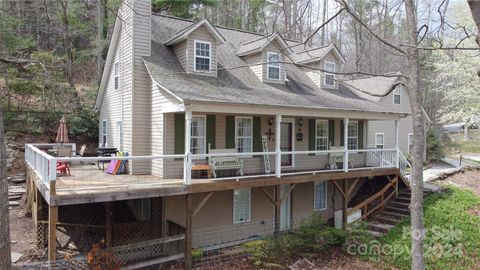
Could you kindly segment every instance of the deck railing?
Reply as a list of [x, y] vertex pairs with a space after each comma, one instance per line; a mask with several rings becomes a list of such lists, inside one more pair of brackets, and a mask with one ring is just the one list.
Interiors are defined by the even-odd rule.
[[[397, 162], [397, 158], [404, 156], [397, 153], [397, 149], [373, 149], [339, 150], [261, 152], [238, 153], [234, 152], [226, 153], [165, 155], [145, 156], [83, 157], [76, 156], [68, 157], [55, 157], [49, 154], [49, 150], [60, 147], [64, 147], [68, 144], [27, 144], [25, 150], [25, 159], [28, 164], [48, 188], [49, 182], [57, 181], [57, 165], [60, 161], [69, 163], [72, 170], [72, 178], [66, 177], [61, 180], [84, 181], [95, 181], [103, 172], [112, 160], [123, 161], [128, 161], [133, 164], [133, 169], [129, 168], [131, 174], [150, 174], [160, 180], [175, 179], [183, 179], [184, 184], [189, 185], [198, 178], [198, 172], [203, 168], [207, 170], [201, 178], [212, 178], [222, 180], [234, 179], [236, 180], [259, 177], [278, 177], [291, 175], [312, 174], [327, 172], [356, 170], [368, 168], [382, 168], [404, 166], [404, 161]], [[208, 170], [215, 161], [224, 162], [224, 167], [214, 172]], [[121, 185], [121, 181], [117, 178], [111, 181], [116, 186]], [[136, 173], [137, 168], [143, 168], [142, 173]], [[73, 153], [75, 145], [70, 144]], [[241, 169], [238, 168], [238, 162], [241, 162]], [[85, 166], [76, 167], [78, 163]], [[229, 163], [233, 164], [229, 170]], [[123, 184], [129, 186], [127, 181]], [[142, 184], [139, 180], [136, 184]]]

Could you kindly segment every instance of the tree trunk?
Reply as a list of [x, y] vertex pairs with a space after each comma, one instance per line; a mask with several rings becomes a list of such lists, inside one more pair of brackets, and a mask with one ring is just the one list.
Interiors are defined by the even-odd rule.
[[416, 11], [413, 0], [405, 0], [405, 7], [407, 23], [408, 43], [412, 46], [407, 53], [408, 67], [408, 78], [407, 85], [410, 92], [410, 99], [412, 106], [413, 130], [414, 134], [413, 139], [413, 148], [412, 155], [413, 161], [412, 165], [411, 186], [411, 205], [410, 203], [411, 217], [412, 243], [411, 242], [412, 262], [412, 269], [424, 269], [423, 231], [423, 163], [425, 140], [424, 123], [422, 109], [419, 101], [421, 94], [418, 88], [419, 82], [419, 70], [417, 42], [417, 24]]
[[2, 108], [0, 103], [0, 269], [11, 269], [11, 256], [10, 239], [9, 218], [8, 185], [6, 171], [6, 153], [4, 133], [3, 126], [3, 113]]
[[104, 39], [103, 39], [105, 24], [105, 9], [104, 5], [103, 0], [98, 0], [97, 7], [97, 82], [100, 83], [101, 78], [103, 69], [103, 65], [104, 61], [103, 57]]
[[[324, 0], [323, 2], [322, 19], [322, 24], [325, 24], [326, 20], [327, 5], [327, 0]], [[322, 46], [326, 44], [326, 39], [325, 32], [326, 26], [323, 26], [321, 30], [321, 44]]]

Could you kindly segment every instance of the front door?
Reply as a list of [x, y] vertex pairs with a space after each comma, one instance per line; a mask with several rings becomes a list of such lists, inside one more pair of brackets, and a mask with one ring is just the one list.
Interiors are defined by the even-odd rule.
[[[280, 147], [282, 152], [287, 151], [292, 151], [294, 150], [293, 139], [294, 127], [294, 123], [293, 119], [285, 119], [285, 120], [281, 122], [281, 140]], [[281, 163], [282, 167], [292, 167], [294, 162], [293, 160], [294, 158], [292, 154], [285, 154], [281, 156]]]
[[290, 194], [287, 196], [284, 199], [284, 196], [288, 192], [290, 188], [290, 184], [285, 184], [280, 186], [280, 198], [283, 198], [282, 203], [281, 201], [280, 218], [280, 230], [289, 230], [291, 226], [290, 227], [291, 221], [291, 205]]

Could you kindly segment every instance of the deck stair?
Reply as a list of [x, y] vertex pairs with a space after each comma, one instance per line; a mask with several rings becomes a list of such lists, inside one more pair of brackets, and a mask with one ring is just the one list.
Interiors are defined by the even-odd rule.
[[[384, 208], [378, 211], [367, 224], [367, 229], [370, 234], [375, 237], [379, 237], [385, 234], [405, 218], [409, 217], [410, 213], [409, 207], [410, 203], [411, 191], [408, 187], [407, 189], [400, 190], [398, 197], [395, 198], [388, 202]], [[424, 192], [424, 197], [429, 193]]]

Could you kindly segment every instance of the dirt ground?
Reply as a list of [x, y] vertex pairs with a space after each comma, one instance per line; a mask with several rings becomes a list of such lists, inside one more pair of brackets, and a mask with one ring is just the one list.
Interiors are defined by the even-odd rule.
[[27, 214], [27, 211], [24, 205], [25, 199], [25, 193], [22, 199], [18, 201], [22, 204], [16, 207], [12, 207], [9, 212], [10, 224], [10, 234], [12, 243], [11, 248], [12, 252], [17, 252], [23, 255], [18, 262], [32, 261], [36, 261], [42, 258], [45, 254], [45, 250], [39, 249], [36, 246], [36, 235], [33, 220], [32, 222], [31, 216]]
[[459, 188], [471, 190], [472, 192], [478, 196], [480, 196], [480, 170], [474, 169], [472, 170], [467, 170], [463, 172], [459, 173], [458, 173], [447, 178], [445, 180], [439, 181], [440, 184], [444, 183], [446, 184], [450, 184]]

